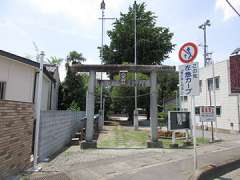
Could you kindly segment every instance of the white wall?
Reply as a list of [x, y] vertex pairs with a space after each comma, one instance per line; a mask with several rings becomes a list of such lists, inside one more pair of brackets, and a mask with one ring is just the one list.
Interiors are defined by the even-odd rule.
[[[237, 98], [236, 96], [229, 96], [230, 92], [229, 93], [228, 66], [228, 61], [224, 61], [215, 64], [215, 77], [219, 76], [220, 77], [219, 82], [219, 89], [216, 90], [216, 106], [221, 106], [221, 115], [217, 117], [217, 124], [218, 128], [222, 129], [239, 131], [238, 113]], [[213, 67], [209, 66], [208, 67], [200, 69], [199, 79], [202, 80], [202, 91], [200, 94], [200, 96], [196, 96], [195, 101], [195, 105], [198, 106], [205, 106], [210, 105], [210, 97], [207, 84], [207, 80], [208, 78], [212, 78], [212, 68]], [[189, 97], [187, 102], [183, 102], [182, 104], [184, 108], [188, 108], [188, 110], [191, 110], [191, 98]], [[213, 93], [211, 91], [211, 100], [213, 106], [214, 104]], [[234, 125], [232, 128], [229, 123], [233, 123]], [[197, 120], [199, 120], [199, 116], [197, 116]], [[210, 123], [206, 124], [206, 125], [210, 126]], [[200, 125], [200, 123], [197, 124]]]
[[15, 60], [7, 59], [6, 57], [0, 56], [0, 81], [5, 81], [6, 83], [6, 90], [5, 99], [8, 100], [18, 101], [25, 102], [32, 102], [33, 98], [33, 88], [35, 71], [30, 65], [26, 65], [22, 63], [14, 61]]
[[[0, 81], [2, 81], [6, 82], [6, 88], [5, 99], [8, 100], [18, 101], [25, 102], [33, 102], [34, 86], [35, 73], [39, 71], [32, 66], [1, 56], [0, 57]], [[51, 85], [54, 89], [54, 87], [52, 84], [50, 79], [45, 75], [43, 77], [42, 95], [41, 110], [49, 110], [51, 101], [50, 102]], [[52, 97], [54, 95], [54, 98], [52, 98], [53, 104], [55, 105], [57, 101], [57, 95], [54, 94], [58, 91], [53, 89], [52, 93]], [[38, 81], [38, 73], [37, 76], [36, 82], [35, 97], [35, 103], [34, 101], [35, 105], [37, 101]], [[55, 87], [58, 88], [58, 86]], [[57, 108], [52, 108], [55, 109]]]

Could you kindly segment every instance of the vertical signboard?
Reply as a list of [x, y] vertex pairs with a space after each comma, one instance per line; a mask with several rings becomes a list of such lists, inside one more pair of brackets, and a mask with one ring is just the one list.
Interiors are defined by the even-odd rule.
[[198, 62], [195, 62], [195, 63], [183, 65], [179, 66], [179, 73], [180, 91], [180, 95], [183, 96], [197, 96], [200, 94], [199, 81], [199, 66]]
[[230, 59], [230, 71], [229, 69], [230, 73], [230, 82], [231, 94], [233, 94], [240, 93], [240, 55], [234, 55], [236, 56], [231, 56]]

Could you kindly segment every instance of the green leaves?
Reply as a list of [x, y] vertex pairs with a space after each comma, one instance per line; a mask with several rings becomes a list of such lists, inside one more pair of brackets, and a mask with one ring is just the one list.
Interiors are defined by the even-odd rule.
[[63, 59], [61, 58], [59, 58], [55, 56], [51, 56], [51, 57], [47, 59], [48, 63], [52, 65], [58, 65], [58, 66], [62, 63]]
[[85, 61], [87, 60], [83, 57], [82, 53], [78, 53], [77, 51], [71, 51], [67, 57], [67, 62], [69, 63], [76, 64], [80, 64]]
[[[137, 64], [161, 64], [162, 61], [167, 58], [169, 53], [172, 51], [174, 46], [171, 42], [173, 35], [168, 28], [156, 26], [156, 17], [153, 12], [146, 10], [146, 3], [142, 3], [136, 5], [137, 17]], [[113, 30], [108, 31], [108, 35], [111, 41], [109, 46], [105, 45], [103, 49], [103, 62], [106, 64], [122, 64], [125, 60], [129, 63], [134, 63], [134, 11], [133, 7], [129, 7], [129, 11], [125, 14], [121, 13], [120, 18], [116, 20], [113, 24]]]

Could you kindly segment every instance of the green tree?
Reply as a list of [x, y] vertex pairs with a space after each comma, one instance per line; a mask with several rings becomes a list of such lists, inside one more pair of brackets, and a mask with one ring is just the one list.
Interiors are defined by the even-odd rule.
[[59, 58], [55, 56], [51, 56], [51, 57], [47, 59], [48, 63], [54, 65], [58, 65], [59, 66], [63, 61], [63, 59], [61, 58]]
[[162, 72], [158, 73], [158, 80], [159, 90], [159, 94], [158, 98], [160, 103], [159, 104], [163, 107], [161, 108], [165, 109], [165, 101], [170, 98], [175, 98], [176, 94], [177, 89], [178, 91], [178, 87], [177, 85], [179, 82], [179, 77], [178, 72]]
[[77, 51], [71, 51], [67, 57], [67, 63], [76, 64], [80, 64], [85, 61], [87, 60], [83, 57], [82, 53], [78, 53]]
[[[132, 119], [133, 115], [133, 111], [135, 107], [134, 100], [134, 88], [132, 87], [120, 86], [122, 87], [112, 87], [110, 97], [111, 95], [111, 111], [113, 111], [115, 113], [126, 113], [128, 114], [130, 119]], [[145, 109], [148, 113], [149, 109], [149, 90], [151, 90], [147, 87], [140, 87], [142, 88], [138, 88], [138, 108], [140, 108]], [[150, 78], [146, 75], [141, 73], [138, 73], [137, 76], [138, 79], [147, 80]], [[133, 80], [134, 78], [134, 73], [128, 73], [127, 78], [127, 80]], [[119, 80], [119, 75], [115, 75], [114, 79]]]
[[71, 109], [78, 109], [85, 110], [86, 104], [86, 99], [85, 101], [86, 95], [86, 91], [87, 87], [86, 84], [88, 77], [88, 75], [84, 73], [77, 74], [72, 72], [70, 68], [71, 63], [72, 64], [80, 64], [84, 61], [86, 60], [82, 55], [82, 54], [75, 51], [71, 51], [67, 57], [67, 61], [65, 66], [67, 71], [65, 79], [63, 83], [62, 82], [61, 91], [62, 97], [60, 97], [61, 103], [60, 101], [60, 106], [62, 110]]
[[[147, 65], [155, 64], [160, 64], [164, 59], [168, 58], [168, 54], [172, 51], [174, 46], [171, 42], [173, 35], [168, 28], [162, 27], [158, 27], [156, 24], [156, 17], [153, 12], [146, 10], [146, 3], [136, 4], [137, 26], [137, 64], [149, 64]], [[122, 64], [123, 62], [134, 63], [134, 8], [129, 6], [129, 11], [125, 14], [121, 13], [120, 18], [116, 20], [113, 24], [113, 30], [108, 31], [108, 35], [110, 39], [110, 45], [105, 45], [103, 49], [103, 62], [106, 64]]]

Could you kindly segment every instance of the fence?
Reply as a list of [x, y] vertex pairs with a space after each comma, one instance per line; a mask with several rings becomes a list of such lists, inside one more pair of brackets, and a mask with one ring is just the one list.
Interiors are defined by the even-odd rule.
[[40, 126], [39, 139], [39, 161], [42, 161], [58, 152], [71, 142], [71, 140], [75, 133], [81, 128], [85, 127], [85, 112], [60, 111], [42, 111], [41, 114]]
[[31, 165], [30, 157], [32, 153], [32, 146], [33, 124], [34, 120], [33, 115], [33, 104], [29, 103], [16, 102], [12, 101], [7, 101], [3, 100], [5, 101], [0, 101], [0, 179], [4, 179], [9, 176], [19, 173], [18, 172], [30, 167]]

